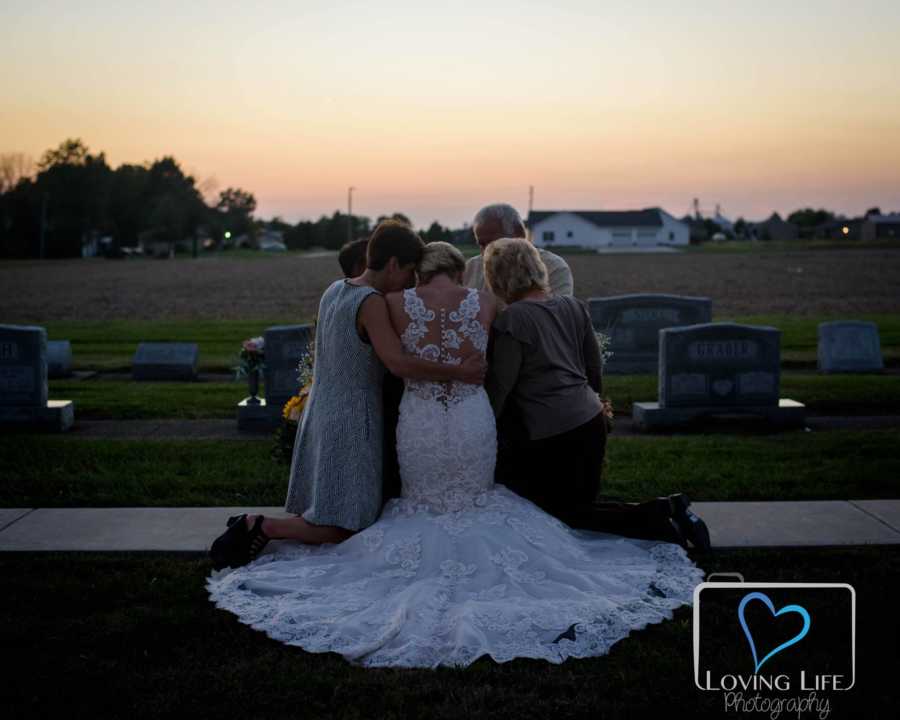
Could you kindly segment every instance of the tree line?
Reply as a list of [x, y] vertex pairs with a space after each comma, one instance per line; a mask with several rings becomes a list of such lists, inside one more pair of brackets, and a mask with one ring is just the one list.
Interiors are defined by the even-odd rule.
[[[370, 218], [337, 212], [314, 221], [301, 221], [293, 225], [276, 218], [267, 222], [254, 217], [257, 201], [251, 192], [229, 186], [208, 203], [196, 179], [185, 172], [174, 157], [168, 156], [145, 164], [123, 164], [114, 169], [107, 163], [104, 152], [93, 154], [80, 139], [67, 139], [54, 149], [47, 150], [34, 167], [22, 153], [0, 155], [0, 257], [81, 257], [83, 247], [91, 238], [106, 237], [113, 239], [107, 253], [121, 256], [121, 249], [149, 243], [174, 248], [186, 243], [196, 249], [200, 240], [207, 247], [222, 247], [240, 238], [252, 246], [264, 229], [280, 231], [289, 249], [340, 248], [349, 238], [365, 237], [373, 227]], [[423, 239], [452, 241], [461, 234], [435, 222], [422, 232]], [[400, 212], [392, 215], [409, 222]]]

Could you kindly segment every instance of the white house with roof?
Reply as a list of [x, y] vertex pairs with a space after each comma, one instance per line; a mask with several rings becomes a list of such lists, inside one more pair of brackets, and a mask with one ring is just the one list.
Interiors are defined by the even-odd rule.
[[660, 208], [648, 208], [643, 210], [623, 211], [532, 211], [528, 217], [528, 224], [533, 242], [536, 246], [550, 248], [557, 246], [575, 246], [589, 248], [624, 247], [687, 246], [690, 241], [690, 229], [688, 224], [679, 220]]

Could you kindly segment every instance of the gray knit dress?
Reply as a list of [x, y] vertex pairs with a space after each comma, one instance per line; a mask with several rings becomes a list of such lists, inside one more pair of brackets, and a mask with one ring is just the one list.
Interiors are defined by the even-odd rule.
[[298, 428], [293, 454], [285, 511], [302, 516], [311, 523], [360, 530], [374, 523], [382, 510], [382, 460], [383, 444], [382, 389], [385, 368], [370, 345], [360, 339], [356, 326], [357, 315], [363, 301], [377, 290], [370, 287], [353, 285], [342, 279], [332, 284], [321, 297], [315, 338], [314, 377], [309, 397]]

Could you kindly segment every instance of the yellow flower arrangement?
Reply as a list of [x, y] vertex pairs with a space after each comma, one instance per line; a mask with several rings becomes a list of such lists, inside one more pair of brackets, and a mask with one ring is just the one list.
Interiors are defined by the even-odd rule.
[[301, 389], [297, 395], [289, 399], [283, 408], [282, 414], [284, 419], [291, 422], [298, 422], [307, 402], [311, 384], [310, 382]]

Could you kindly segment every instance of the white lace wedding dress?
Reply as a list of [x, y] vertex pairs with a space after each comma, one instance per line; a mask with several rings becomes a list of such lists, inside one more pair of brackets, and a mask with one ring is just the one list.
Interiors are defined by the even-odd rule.
[[[705, 575], [678, 545], [573, 529], [493, 480], [496, 451], [495, 421], [483, 387], [454, 383], [407, 382], [397, 434], [403, 497], [388, 500], [378, 521], [340, 544], [315, 546], [272, 540], [261, 555], [244, 567], [212, 573], [206, 585], [215, 606], [235, 613], [240, 621], [279, 641], [313, 652], [336, 652], [358, 665], [415, 667], [464, 666], [487, 654], [499, 663], [523, 656], [555, 662], [604, 654], [630, 632], [672, 617], [673, 609], [692, 602], [692, 591]], [[430, 311], [414, 289], [405, 291], [404, 305], [411, 322], [401, 338], [407, 352], [442, 362], [460, 363], [459, 349], [468, 343], [483, 354], [488, 334], [478, 319], [478, 291], [471, 290], [455, 312]]]

